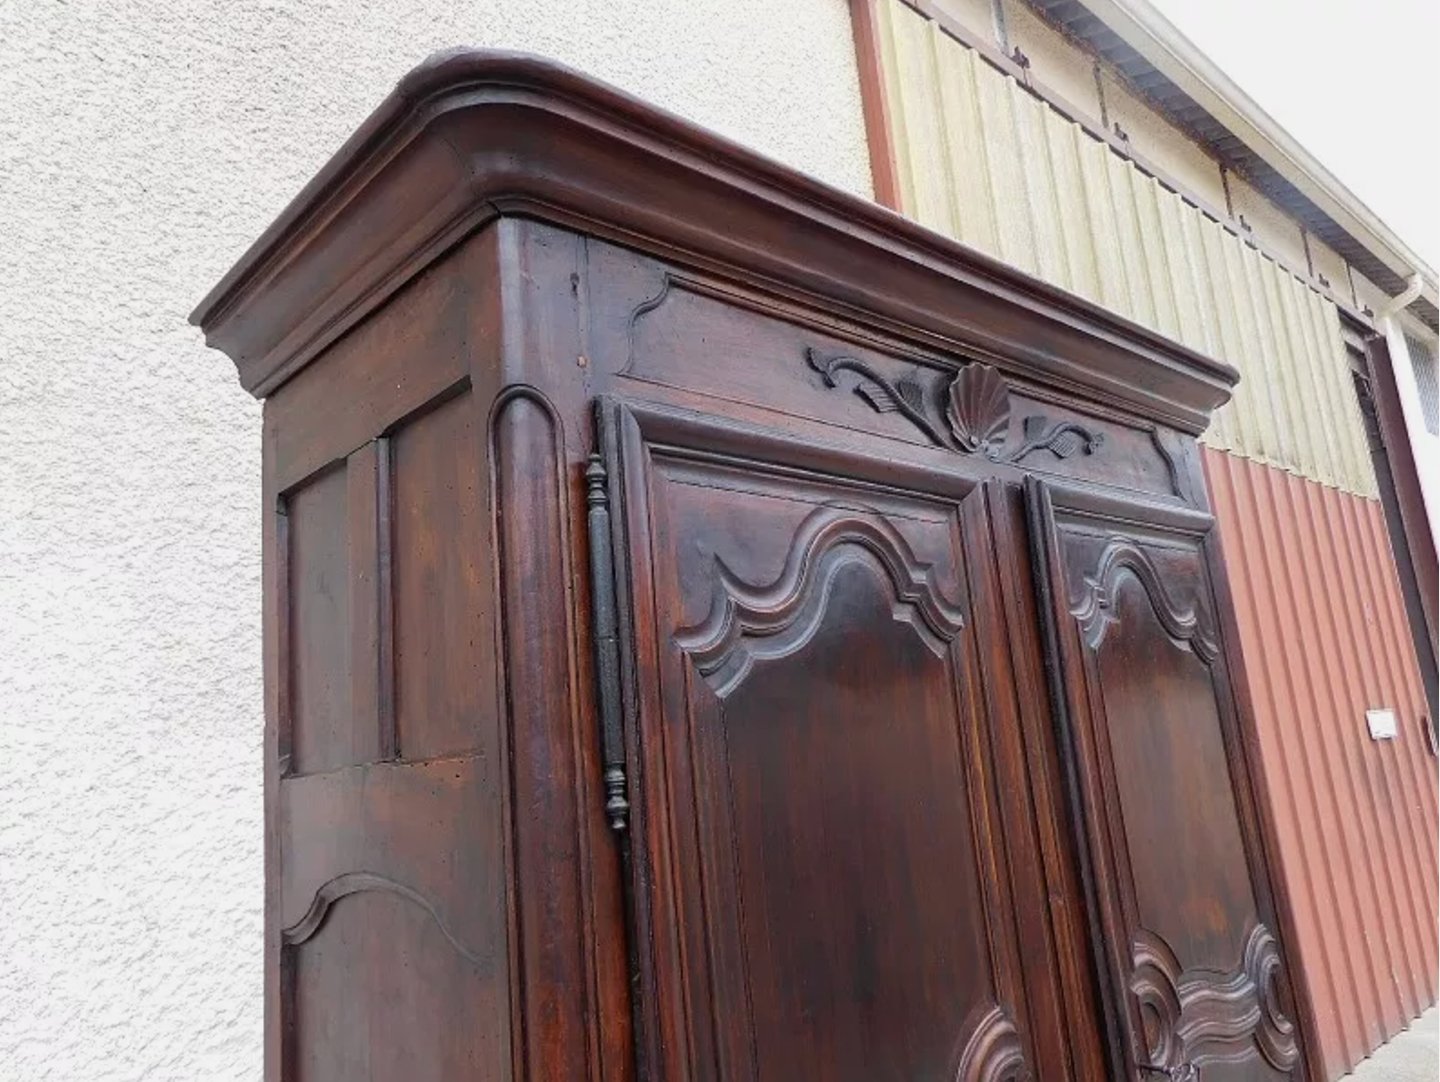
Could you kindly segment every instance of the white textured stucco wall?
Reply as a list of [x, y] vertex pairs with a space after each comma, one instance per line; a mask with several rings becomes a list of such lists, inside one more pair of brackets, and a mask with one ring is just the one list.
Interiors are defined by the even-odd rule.
[[496, 45], [549, 53], [844, 187], [868, 193], [869, 175], [845, 0], [513, 0], [353, 2], [334, 0], [0, 0], [0, 1080], [258, 1080], [260, 1073], [261, 821], [260, 757], [259, 408], [239, 388], [228, 359], [204, 349], [184, 315], [407, 68], [435, 49], [458, 44]]

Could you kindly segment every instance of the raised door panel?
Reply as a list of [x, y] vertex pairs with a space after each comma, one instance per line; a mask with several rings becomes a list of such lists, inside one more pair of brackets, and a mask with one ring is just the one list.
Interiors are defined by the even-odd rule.
[[1085, 825], [1085, 846], [1102, 968], [1109, 986], [1117, 1052], [1130, 1076], [1255, 1082], [1299, 1076], [1301, 1068], [1288, 983], [1275, 933], [1228, 673], [1221, 653], [1203, 545], [1211, 522], [1198, 512], [1120, 504], [1031, 482], [1030, 495], [1043, 593], [1051, 598], [1054, 621], [1056, 698], [1069, 737], [1078, 820]]
[[982, 657], [985, 639], [1004, 630], [980, 625], [973, 596], [992, 559], [983, 490], [961, 480], [936, 493], [800, 469], [792, 447], [760, 435], [739, 438], [744, 454], [710, 455], [703, 434], [672, 418], [660, 442], [633, 411], [612, 405], [609, 425], [633, 656], [631, 747], [642, 1013], [653, 1077], [670, 1079], [993, 1080], [1030, 1078], [1038, 1066], [1011, 892], [1011, 861], [996, 782], [1002, 749], [990, 733], [990, 699], [1002, 694]]

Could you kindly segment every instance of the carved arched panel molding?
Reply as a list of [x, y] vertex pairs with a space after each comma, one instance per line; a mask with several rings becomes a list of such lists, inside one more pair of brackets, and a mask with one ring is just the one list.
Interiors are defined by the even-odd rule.
[[483, 964], [481, 956], [457, 938], [434, 905], [420, 892], [384, 876], [365, 872], [354, 872], [340, 875], [328, 880], [317, 889], [306, 912], [299, 920], [282, 931], [282, 939], [287, 947], [296, 948], [307, 942], [320, 932], [335, 905], [347, 896], [368, 893], [385, 893], [401, 898], [424, 911], [457, 953], [476, 966]]
[[833, 506], [819, 508], [800, 526], [780, 575], [770, 583], [750, 584], [717, 559], [714, 590], [708, 616], [699, 624], [679, 631], [675, 639], [720, 697], [739, 685], [756, 660], [784, 657], [805, 646], [825, 616], [830, 583], [841, 568], [860, 559], [877, 565], [894, 589], [894, 619], [907, 623], [936, 656], [943, 656], [948, 643], [966, 626], [962, 610], [937, 588], [932, 566], [916, 559], [904, 537], [879, 513], [859, 508]]
[[1117, 592], [1128, 576], [1139, 583], [1156, 616], [1171, 639], [1190, 648], [1208, 666], [1218, 658], [1218, 646], [1211, 623], [1203, 610], [1178, 602], [1145, 549], [1129, 539], [1116, 536], [1107, 543], [1093, 572], [1085, 576], [1083, 590], [1071, 608], [1089, 647], [1097, 652], [1103, 644], [1107, 631], [1117, 620], [1115, 613]]
[[1297, 1063], [1298, 1053], [1294, 1025], [1281, 1004], [1277, 981], [1282, 962], [1273, 936], [1263, 924], [1255, 924], [1247, 937], [1244, 952], [1236, 967], [1225, 973], [1196, 969], [1184, 971], [1170, 946], [1160, 937], [1142, 928], [1137, 934], [1133, 949], [1134, 967], [1128, 984], [1140, 1010], [1145, 1048], [1150, 1064], [1173, 1070], [1248, 1059], [1257, 1052], [1276, 1070], [1287, 1071]]
[[969, 1034], [963, 1046], [954, 1075], [955, 1082], [1032, 1082], [1033, 1074], [1025, 1057], [1024, 1046], [1008, 1013], [1000, 1006], [991, 1006], [981, 1017]]

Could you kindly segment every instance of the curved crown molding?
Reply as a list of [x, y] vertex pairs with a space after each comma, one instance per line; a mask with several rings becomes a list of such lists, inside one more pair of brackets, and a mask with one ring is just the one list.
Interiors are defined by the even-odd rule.
[[1233, 369], [965, 247], [859, 197], [835, 189], [563, 66], [529, 55], [461, 50], [436, 55], [409, 74], [204, 299], [190, 318], [235, 361], [245, 388], [266, 395], [453, 245], [500, 216], [538, 218], [860, 317], [1016, 373], [1067, 384], [1091, 397], [1197, 433], [1238, 377]]

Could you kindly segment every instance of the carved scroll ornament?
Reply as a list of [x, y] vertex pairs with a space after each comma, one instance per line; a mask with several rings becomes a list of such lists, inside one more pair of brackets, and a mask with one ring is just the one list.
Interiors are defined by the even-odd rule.
[[1034, 1076], [1026, 1061], [1023, 1044], [1007, 1012], [998, 1005], [992, 1005], [970, 1032], [960, 1056], [955, 1075], [956, 1082], [1033, 1082]]
[[1050, 424], [1045, 415], [1029, 415], [1022, 420], [1022, 442], [1012, 449], [1005, 448], [1012, 410], [1007, 383], [993, 367], [975, 361], [962, 367], [944, 388], [938, 411], [932, 408], [923, 385], [912, 373], [893, 381], [864, 361], [849, 355], [824, 356], [810, 347], [805, 351], [808, 365], [820, 374], [827, 388], [839, 388], [842, 372], [856, 376], [853, 391], [879, 413], [898, 413], [937, 446], [999, 462], [1018, 463], [1034, 452], [1047, 451], [1062, 460], [1077, 454], [1092, 454], [1102, 446], [1104, 435], [1068, 420]]
[[1196, 1078], [1204, 1065], [1251, 1055], [1252, 1048], [1277, 1070], [1288, 1071], [1299, 1059], [1293, 1022], [1286, 1016], [1280, 1002], [1278, 980], [1281, 963], [1278, 948], [1269, 928], [1257, 923], [1249, 932], [1238, 969], [1225, 974], [1196, 969], [1182, 972], [1175, 954], [1160, 936], [1142, 929], [1136, 937], [1130, 987], [1138, 1005], [1144, 1030], [1142, 1039], [1148, 1062], [1140, 1064], [1148, 1072], [1178, 1080]]

